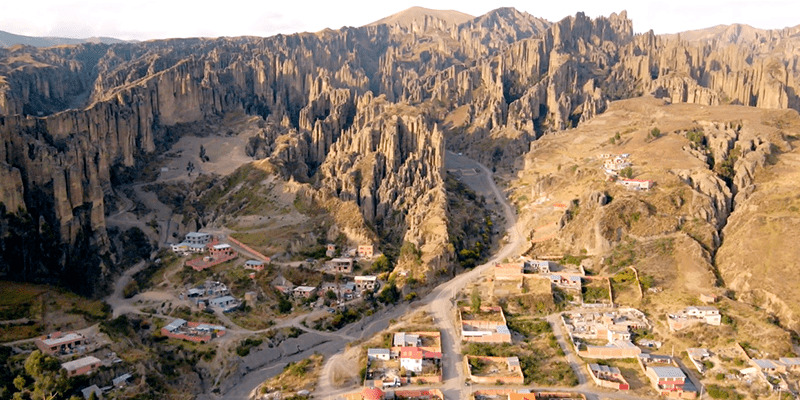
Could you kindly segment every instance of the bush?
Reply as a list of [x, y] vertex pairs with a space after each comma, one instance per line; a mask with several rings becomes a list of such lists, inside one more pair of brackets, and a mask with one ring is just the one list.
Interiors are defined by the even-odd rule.
[[715, 384], [711, 384], [706, 386], [706, 390], [709, 395], [710, 396], [715, 399], [732, 399], [737, 400], [743, 398], [734, 388], [728, 387], [723, 387]]

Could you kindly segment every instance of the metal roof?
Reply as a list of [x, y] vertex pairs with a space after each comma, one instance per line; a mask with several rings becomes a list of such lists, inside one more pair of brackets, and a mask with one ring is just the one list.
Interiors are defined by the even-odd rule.
[[61, 364], [62, 368], [63, 368], [69, 371], [77, 370], [77, 369], [101, 362], [101, 360], [93, 356], [88, 356], [79, 359], [67, 362]]
[[774, 369], [778, 367], [777, 364], [770, 360], [762, 359], [752, 359], [752, 360], [759, 368], [764, 369]]
[[620, 374], [620, 372], [619, 368], [615, 367], [611, 367], [606, 365], [601, 365], [594, 363], [590, 364], [589, 363], [589, 367], [592, 371], [613, 374]]
[[42, 339], [43, 343], [48, 346], [56, 346], [62, 344], [71, 343], [75, 341], [81, 340], [85, 338], [84, 336], [78, 333], [73, 332], [57, 338]]
[[657, 378], [662, 379], [668, 379], [673, 378], [684, 379], [687, 377], [680, 368], [672, 366], [652, 366], [654, 367], [649, 367], [655, 374]]
[[164, 327], [167, 331], [171, 332], [178, 329], [187, 323], [187, 321], [183, 319], [176, 319]]

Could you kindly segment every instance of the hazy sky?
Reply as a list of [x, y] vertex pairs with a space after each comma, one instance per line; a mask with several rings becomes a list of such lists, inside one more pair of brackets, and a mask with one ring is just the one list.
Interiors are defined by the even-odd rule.
[[465, 1], [461, 0], [393, 0], [350, 1], [270, 0], [260, 2], [249, 0], [176, 0], [82, 0], [3, 0], [0, 6], [0, 30], [31, 36], [59, 36], [81, 38], [92, 36], [109, 36], [125, 39], [150, 39], [174, 37], [254, 35], [260, 36], [363, 25], [415, 5], [438, 9], [454, 9], [477, 16], [495, 8], [510, 6], [554, 22], [581, 10], [590, 16], [606, 15], [626, 9], [637, 33], [652, 29], [657, 33], [671, 33], [723, 24], [742, 23], [766, 29], [800, 25], [800, 0], [731, 1], [717, 0], [627, 0], [546, 1], [496, 0]]

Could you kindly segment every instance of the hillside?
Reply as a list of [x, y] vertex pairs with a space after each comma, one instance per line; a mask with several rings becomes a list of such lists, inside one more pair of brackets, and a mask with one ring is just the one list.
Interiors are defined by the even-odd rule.
[[4, 31], [0, 31], [0, 47], [11, 47], [17, 45], [21, 45], [39, 47], [49, 47], [63, 45], [73, 45], [85, 43], [102, 43], [106, 44], [121, 43], [126, 41], [108, 37], [92, 37], [83, 39], [79, 39], [58, 37], [38, 37], [19, 35]]
[[[408, 242], [421, 251], [417, 273], [427, 277], [432, 271], [454, 272], [456, 242], [467, 243], [447, 231], [448, 218], [459, 213], [448, 209], [448, 191], [443, 167], [445, 150], [467, 155], [510, 177], [523, 164], [523, 156], [542, 136], [586, 125], [607, 111], [613, 101], [649, 95], [670, 101], [708, 106], [736, 104], [764, 109], [800, 109], [800, 67], [790, 31], [774, 31], [748, 47], [680, 41], [650, 34], [633, 35], [633, 22], [623, 13], [592, 19], [580, 12], [554, 24], [508, 7], [478, 17], [414, 8], [385, 21], [409, 21], [421, 15], [432, 15], [426, 26], [373, 24], [364, 27], [261, 38], [178, 39], [116, 44], [88, 43], [50, 48], [16, 47], [0, 50], [0, 175], [6, 183], [0, 195], [4, 210], [0, 226], [0, 271], [11, 278], [63, 282], [81, 290], [103, 291], [102, 282], [114, 274], [114, 259], [120, 256], [108, 229], [107, 218], [125, 211], [139, 196], [156, 211], [143, 210], [160, 228], [145, 233], [163, 244], [189, 229], [228, 224], [221, 214], [178, 215], [149, 195], [129, 196], [157, 177], [158, 162], [171, 153], [184, 162], [190, 161], [173, 146], [217, 146], [209, 153], [217, 157], [218, 143], [237, 143], [225, 169], [206, 168], [205, 159], [174, 168], [215, 183], [250, 160], [265, 162], [276, 179], [306, 183], [314, 198], [333, 199], [359, 211], [353, 227], [367, 226], [385, 248], [397, 250]], [[707, 247], [721, 239], [726, 210], [713, 209], [713, 233], [706, 225], [697, 228]], [[245, 128], [230, 115], [254, 117]], [[598, 240], [593, 249], [608, 250], [611, 244]]]
[[[726, 295], [775, 314], [786, 328], [799, 329], [800, 300], [792, 288], [798, 284], [790, 274], [792, 260], [799, 255], [791, 243], [797, 232], [796, 192], [790, 183], [797, 172], [796, 136], [800, 128], [800, 119], [796, 111], [764, 110], [739, 106], [705, 106], [667, 103], [651, 97], [614, 102], [604, 114], [577, 128], [539, 139], [525, 157], [525, 166], [514, 186], [513, 196], [527, 221], [533, 245], [531, 255], [585, 255], [594, 274], [611, 275], [632, 264], [641, 274], [652, 276], [656, 285], [666, 289], [652, 300], [665, 313], [670, 305], [688, 302], [704, 293]], [[629, 154], [633, 179], [655, 181], [654, 189], [641, 191], [631, 190], [609, 180], [603, 166], [601, 155]], [[566, 204], [566, 210], [552, 205]]]
[[474, 16], [453, 10], [436, 10], [416, 6], [409, 8], [366, 25], [367, 26], [372, 26], [385, 24], [391, 26], [397, 25], [404, 28], [409, 29], [415, 24], [421, 27], [426, 24], [426, 19], [431, 18], [443, 21], [449, 25], [459, 25], [474, 18]]

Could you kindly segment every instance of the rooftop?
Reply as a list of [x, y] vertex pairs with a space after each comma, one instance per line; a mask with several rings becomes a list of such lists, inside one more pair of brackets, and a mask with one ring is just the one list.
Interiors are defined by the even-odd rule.
[[680, 368], [672, 366], [652, 366], [654, 367], [649, 367], [655, 374], [657, 378], [662, 379], [684, 379], [687, 377]]
[[183, 319], [177, 319], [168, 324], [163, 328], [170, 332], [174, 331], [178, 329], [187, 323], [187, 321]]
[[101, 360], [93, 356], [88, 356], [79, 359], [67, 362], [61, 364], [62, 368], [63, 368], [69, 371], [73, 371], [93, 364], [100, 363]]
[[621, 374], [619, 368], [604, 365], [600, 365], [595, 363], [591, 363], [590, 365], [589, 363], [589, 367], [593, 372], [600, 373], [605, 373], [617, 375]]
[[41, 339], [43, 343], [48, 346], [57, 346], [61, 344], [69, 343], [86, 338], [84, 336], [78, 333], [73, 332], [56, 338]]
[[190, 232], [186, 234], [186, 238], [193, 238], [206, 237], [211, 235], [209, 233], [195, 232]]

